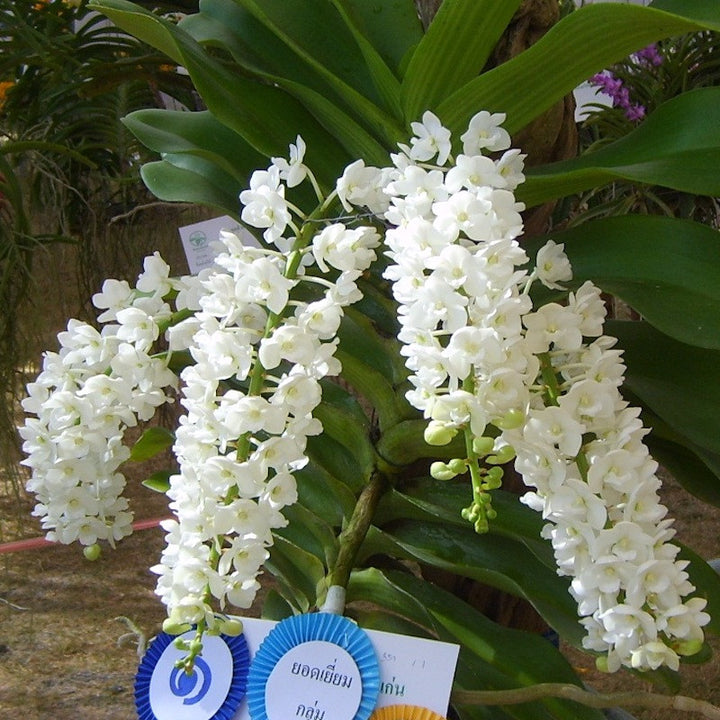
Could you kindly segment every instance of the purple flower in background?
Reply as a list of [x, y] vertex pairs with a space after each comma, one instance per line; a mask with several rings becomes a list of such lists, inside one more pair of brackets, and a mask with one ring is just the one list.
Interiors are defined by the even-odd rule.
[[622, 80], [613, 75], [611, 71], [604, 71], [595, 75], [589, 79], [588, 83], [598, 87], [600, 91], [607, 95], [612, 99], [613, 107], [619, 107], [624, 109], [626, 117], [632, 121], [638, 121], [644, 118], [645, 114], [645, 107], [631, 102], [628, 88], [624, 85]]
[[658, 49], [658, 45], [654, 43], [649, 45], [635, 54], [638, 60], [644, 61], [645, 63], [650, 64], [656, 67], [663, 63], [663, 58]]

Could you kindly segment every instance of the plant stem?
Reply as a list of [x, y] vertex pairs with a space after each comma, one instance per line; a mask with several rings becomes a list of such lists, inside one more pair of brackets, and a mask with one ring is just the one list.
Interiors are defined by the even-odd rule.
[[557, 698], [570, 700], [592, 708], [628, 707], [633, 706], [637, 707], [678, 710], [684, 712], [694, 712], [712, 720], [720, 720], [720, 708], [708, 702], [683, 696], [628, 692], [608, 694], [595, 693], [570, 684], [554, 683], [543, 683], [516, 689], [496, 691], [473, 691], [455, 690], [452, 694], [452, 703], [471, 705], [507, 705], [531, 702], [551, 698]]
[[387, 477], [376, 469], [372, 474], [367, 484], [359, 496], [352, 515], [339, 537], [339, 547], [337, 559], [333, 568], [328, 577], [328, 585], [346, 588], [359, 550], [371, 525], [378, 503], [388, 486]]

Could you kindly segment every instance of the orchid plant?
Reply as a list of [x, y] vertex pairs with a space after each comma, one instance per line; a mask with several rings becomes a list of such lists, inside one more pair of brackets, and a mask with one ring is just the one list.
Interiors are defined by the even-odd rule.
[[[234, 609], [250, 607], [264, 566], [275, 578], [262, 613], [276, 619], [316, 609], [346, 613], [364, 626], [461, 643], [454, 708], [461, 718], [600, 718], [593, 708], [533, 695], [532, 705], [475, 706], [466, 691], [521, 688], [545, 682], [580, 685], [578, 677], [556, 648], [539, 635], [502, 626], [433, 580], [433, 569], [475, 580], [528, 600], [564, 641], [583, 647], [609, 672], [625, 667], [668, 680], [684, 656], [703, 656], [705, 631], [715, 631], [719, 580], [703, 561], [675, 543], [651, 449], [693, 448], [683, 477], [712, 495], [713, 452], [644, 385], [634, 332], [607, 320], [604, 293], [616, 292], [642, 312], [660, 331], [636, 323], [644, 351], [663, 330], [688, 349], [685, 366], [698, 367], [718, 350], [678, 317], [686, 301], [675, 283], [677, 306], [670, 316], [648, 284], [670, 285], [682, 271], [628, 261], [650, 236], [670, 247], [675, 221], [698, 269], [700, 248], [713, 231], [679, 221], [616, 217], [549, 236], [522, 238], [526, 209], [610, 173], [662, 174], [676, 184], [691, 182], [672, 167], [689, 155], [718, 153], [717, 131], [686, 131], [695, 138], [691, 150], [672, 139], [664, 119], [718, 94], [683, 99], [635, 130], [634, 144], [545, 168], [525, 168], [525, 152], [511, 146], [513, 134], [539, 109], [510, 93], [505, 114], [488, 80], [491, 73], [518, 78], [529, 61], [521, 56], [477, 78], [444, 54], [469, 20], [495, 8], [487, 22], [498, 35], [518, 4], [447, 1], [413, 52], [414, 28], [395, 36], [409, 43], [405, 62], [361, 8], [365, 5], [334, 1], [333, 23], [343, 23], [365, 60], [379, 106], [343, 83], [286, 29], [297, 21], [297, 3], [207, 2], [178, 27], [121, 0], [107, 0], [102, 9], [188, 67], [192, 78], [207, 93], [209, 112], [172, 114], [166, 111], [136, 113], [127, 122], [164, 156], [145, 170], [146, 182], [166, 199], [200, 197], [233, 211], [256, 234], [260, 247], [249, 247], [227, 231], [220, 238], [215, 266], [194, 277], [172, 278], [159, 254], [147, 258], [135, 286], [109, 279], [93, 299], [101, 329], [72, 320], [29, 392], [23, 431], [31, 489], [50, 539], [80, 542], [95, 557], [98, 543], [113, 544], [131, 531], [120, 463], [170, 445], [179, 464], [163, 485], [175, 518], [163, 523], [167, 544], [156, 571], [158, 595], [167, 606], [165, 629], [173, 634], [197, 629], [184, 647], [189, 668], [201, 651], [205, 633], [239, 632]], [[235, 31], [262, 50], [258, 32], [270, 34], [304, 61], [313, 90], [273, 72], [272, 83], [252, 87], [247, 73], [269, 80], [263, 57], [236, 43]], [[177, 396], [183, 412], [173, 435], [151, 428], [130, 451], [122, 433]], [[712, 20], [623, 5], [622, 13], [649, 13], [659, 23], [653, 33]], [[238, 74], [201, 44], [215, 32], [248, 70]], [[657, 135], [668, 136], [664, 170], [642, 155]], [[240, 88], [271, 106], [231, 107], [225, 101]], [[270, 157], [238, 188], [235, 179], [249, 161]], [[384, 5], [384, 19], [402, 26], [410, 16]], [[569, 15], [602, 19], [615, 11], [592, 7]], [[502, 488], [505, 477], [522, 478], [523, 494]], [[332, 85], [330, 100], [316, 92], [319, 79]], [[643, 419], [660, 425], [655, 446]], [[488, 54], [493, 43], [485, 39], [471, 53]], [[697, 183], [707, 188], [715, 181], [700, 169]], [[280, 152], [275, 141], [298, 124]], [[612, 51], [626, 54], [632, 33]], [[405, 134], [397, 114], [401, 107], [410, 129]], [[592, 240], [611, 238], [595, 254]], [[636, 245], [622, 248], [632, 230]]]

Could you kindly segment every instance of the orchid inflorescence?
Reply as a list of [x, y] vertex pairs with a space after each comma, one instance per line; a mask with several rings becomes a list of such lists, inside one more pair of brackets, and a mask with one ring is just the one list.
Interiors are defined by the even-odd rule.
[[[381, 243], [390, 262], [384, 271], [397, 304], [401, 349], [409, 374], [408, 401], [427, 418], [427, 444], [446, 445], [459, 433], [464, 439], [464, 455], [430, 466], [438, 480], [470, 474], [473, 499], [462, 515], [483, 533], [493, 520], [492, 491], [502, 483], [503, 467], [512, 460], [530, 491], [521, 499], [548, 520], [542, 534], [553, 544], [559, 574], [569, 576], [589, 649], [599, 653], [605, 669], [678, 667], [679, 655], [695, 653], [702, 644], [705, 600], [686, 597], [693, 591], [658, 494], [657, 467], [642, 440], [647, 430], [619, 393], [625, 373], [614, 339], [602, 334], [606, 310], [598, 288], [589, 282], [566, 292], [573, 273], [563, 247], [550, 241], [538, 252], [533, 270], [518, 240], [524, 226], [513, 190], [523, 181], [523, 154], [511, 147], [501, 114], [477, 113], [460, 139], [463, 152], [453, 157], [451, 133], [428, 111], [387, 168], [373, 168], [360, 160], [349, 165], [326, 197], [304, 162], [305, 145], [299, 136], [287, 159], [274, 158], [269, 168], [255, 172], [241, 197], [243, 222], [262, 231], [265, 248], [246, 247], [233, 233], [223, 232], [215, 266], [194, 278], [172, 279], [158, 254], [147, 258], [136, 288], [109, 279], [94, 300], [103, 330], [73, 321], [60, 336], [61, 353], [46, 355], [44, 368], [24, 404], [31, 417], [22, 430], [39, 514], [52, 540], [89, 544], [129, 534], [131, 516], [120, 493], [125, 482], [117, 468], [127, 456], [121, 433], [168, 400], [178, 378], [167, 368], [171, 357], [190, 353], [179, 377], [184, 408], [173, 449], [180, 465], [167, 492], [176, 519], [163, 522], [168, 544], [157, 567], [159, 595], [168, 608], [167, 630], [178, 633], [196, 624], [199, 639], [188, 647], [190, 659], [200, 651], [202, 633], [229, 630], [225, 606], [250, 607], [259, 586], [257, 578], [273, 540], [272, 531], [287, 524], [282, 509], [298, 500], [293, 472], [306, 464], [306, 439], [323, 431], [313, 412], [321, 400], [321, 379], [342, 373], [335, 352], [344, 308], [362, 298], [356, 280], [372, 266]], [[317, 208], [307, 216], [286, 199], [286, 189], [308, 181], [317, 195]], [[534, 307], [531, 290], [537, 281], [566, 299]], [[340, 205], [348, 215], [341, 220], [329, 216]], [[168, 347], [151, 352], [161, 335]]]

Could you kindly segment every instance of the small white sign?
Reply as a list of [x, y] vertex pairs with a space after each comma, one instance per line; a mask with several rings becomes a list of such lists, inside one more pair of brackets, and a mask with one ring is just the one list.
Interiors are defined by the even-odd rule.
[[189, 270], [192, 275], [196, 275], [203, 269], [212, 266], [218, 250], [217, 243], [221, 231], [226, 230], [232, 232], [242, 239], [243, 244], [253, 246], [259, 246], [258, 242], [250, 232], [230, 216], [222, 216], [204, 221], [180, 227], [179, 232], [188, 264]]
[[[409, 636], [372, 630], [366, 630], [379, 662], [380, 684], [377, 708], [399, 704], [425, 707], [442, 716], [446, 716], [459, 652], [459, 645]], [[264, 638], [276, 624], [272, 621], [249, 618], [240, 618], [251, 659], [258, 650]], [[297, 645], [283, 657], [279, 664], [287, 658], [292, 671], [292, 662], [299, 662], [292, 652], [303, 652], [302, 663], [310, 666], [325, 667], [328, 663], [321, 664], [325, 658], [325, 653], [314, 656], [312, 649], [306, 653], [306, 646], [331, 644], [318, 641]], [[289, 685], [284, 685], [282, 694], [289, 706], [294, 699], [295, 707], [283, 717], [294, 717], [299, 703], [308, 704], [304, 699], [289, 692]], [[243, 699], [232, 720], [250, 720], [247, 699]], [[311, 708], [316, 698], [320, 709], [323, 696], [312, 697]], [[268, 720], [274, 720], [275, 716], [268, 711]], [[270, 674], [268, 686], [272, 680], [274, 673]]]

